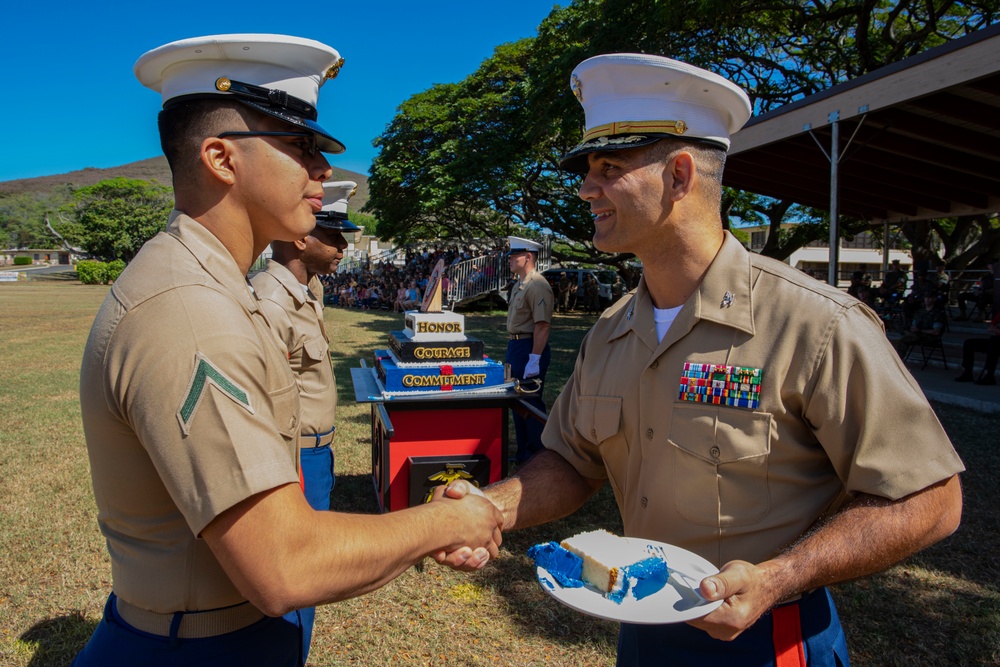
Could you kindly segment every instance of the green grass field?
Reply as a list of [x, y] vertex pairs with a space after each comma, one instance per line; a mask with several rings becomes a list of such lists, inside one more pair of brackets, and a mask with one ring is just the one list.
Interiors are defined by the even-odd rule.
[[[67, 665], [93, 631], [110, 587], [110, 571], [103, 541], [97, 526], [77, 395], [79, 363], [91, 321], [108, 288], [65, 282], [38, 281], [0, 286], [0, 594], [0, 666]], [[321, 608], [317, 615], [310, 665], [613, 665], [618, 626], [574, 612], [551, 600], [537, 585], [524, 552], [531, 544], [599, 526], [620, 532], [621, 522], [612, 496], [606, 488], [573, 516], [546, 526], [505, 535], [501, 558], [481, 572], [468, 576], [442, 568], [429, 560], [371, 595]], [[878, 576], [834, 588], [851, 647], [854, 666], [1000, 665], [1000, 535], [996, 491], [1000, 465], [996, 417], [944, 406], [934, 406], [970, 471], [963, 476], [966, 503], [963, 525], [955, 536]], [[341, 400], [338, 415], [336, 510], [374, 514], [377, 507], [370, 475], [369, 408], [354, 403], [349, 370], [382, 345], [388, 330], [402, 328], [399, 314], [327, 309], [327, 325], [332, 337]], [[590, 317], [556, 316], [553, 338], [553, 365], [549, 372], [548, 403], [568, 375]], [[506, 339], [502, 312], [467, 313], [468, 327], [495, 357], [502, 357]]]

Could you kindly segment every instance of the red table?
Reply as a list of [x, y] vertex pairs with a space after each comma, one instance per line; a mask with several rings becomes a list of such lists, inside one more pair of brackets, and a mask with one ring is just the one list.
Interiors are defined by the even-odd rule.
[[507, 457], [509, 410], [525, 407], [515, 389], [489, 394], [454, 391], [415, 396], [382, 396], [372, 368], [351, 368], [356, 400], [371, 403], [372, 478], [380, 508], [384, 512], [417, 505], [425, 501], [435, 486], [464, 477], [482, 486], [498, 481], [507, 475]]

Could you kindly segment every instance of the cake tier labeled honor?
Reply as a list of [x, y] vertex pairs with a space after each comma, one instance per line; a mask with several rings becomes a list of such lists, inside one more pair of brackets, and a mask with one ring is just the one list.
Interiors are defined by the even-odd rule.
[[465, 321], [463, 315], [452, 312], [432, 312], [408, 311], [404, 314], [405, 320], [405, 330], [390, 332], [389, 339], [389, 347], [402, 363], [421, 363], [437, 361], [451, 361], [462, 362], [483, 360], [483, 344], [479, 340], [465, 335]]

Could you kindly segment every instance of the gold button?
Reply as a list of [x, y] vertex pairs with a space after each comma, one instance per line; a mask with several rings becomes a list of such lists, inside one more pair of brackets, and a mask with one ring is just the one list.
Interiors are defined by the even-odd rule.
[[654, 433], [653, 429], [647, 429], [646, 431], [646, 435], [647, 439], [652, 439], [654, 434]]
[[710, 454], [713, 459], [717, 459], [720, 457], [721, 451], [719, 447], [715, 446], [713, 446], [710, 450]]

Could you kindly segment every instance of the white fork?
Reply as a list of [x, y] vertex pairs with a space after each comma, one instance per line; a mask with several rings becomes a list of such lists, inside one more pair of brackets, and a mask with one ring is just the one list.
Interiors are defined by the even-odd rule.
[[656, 545], [649, 545], [648, 547], [654, 556], [659, 558], [665, 562], [671, 576], [676, 575], [677, 579], [687, 587], [691, 589], [698, 597], [704, 599], [700, 593], [700, 582], [686, 574], [669, 566], [669, 562], [662, 546]]

